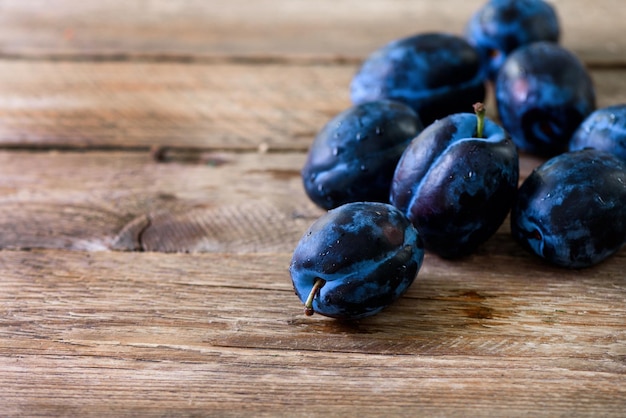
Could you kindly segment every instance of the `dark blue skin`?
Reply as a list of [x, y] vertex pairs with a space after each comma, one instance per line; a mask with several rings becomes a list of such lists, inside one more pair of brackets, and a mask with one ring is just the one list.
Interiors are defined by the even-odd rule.
[[426, 249], [446, 258], [455, 258], [468, 255], [495, 233], [508, 214], [516, 192], [519, 175], [519, 161], [516, 148], [501, 127], [485, 118], [484, 138], [476, 138], [477, 119], [475, 114], [464, 113], [449, 116], [432, 124], [413, 140], [398, 163], [391, 188], [391, 203], [405, 213], [422, 235]]
[[538, 42], [518, 49], [510, 55], [499, 72], [495, 85], [496, 101], [501, 122], [519, 148], [529, 153], [545, 157], [553, 156], [567, 150], [569, 140], [574, 132], [586, 117], [594, 110], [596, 105], [594, 87], [588, 72], [580, 60], [569, 51], [556, 44], [548, 42]]
[[325, 282], [313, 300], [312, 309], [322, 315], [344, 320], [358, 319], [376, 314], [399, 298], [413, 282], [422, 264], [424, 255], [423, 243], [417, 231], [400, 211], [388, 204], [372, 202], [353, 202], [329, 211], [317, 220], [304, 235], [294, 251], [290, 267], [291, 278], [297, 295], [304, 304], [316, 281], [322, 278]]
[[626, 162], [626, 104], [619, 104], [596, 110], [584, 120], [580, 127], [576, 130], [569, 143], [569, 150], [572, 151], [588, 148], [592, 148], [612, 153]]
[[466, 39], [480, 52], [485, 74], [489, 79], [494, 80], [498, 71], [510, 53], [520, 47], [534, 42], [543, 41], [558, 42], [560, 37], [560, 25], [555, 9], [549, 4], [542, 0], [489, 0], [470, 19], [465, 31]]
[[305, 190], [310, 199], [322, 208], [329, 209], [351, 202], [360, 201], [388, 202], [389, 192], [392, 176], [399, 158], [408, 144], [423, 128], [420, 119], [412, 109], [402, 103], [384, 100], [354, 106], [344, 111], [331, 120], [317, 135], [309, 151], [307, 160], [301, 172]]
[[425, 126], [437, 119], [471, 108], [473, 104], [484, 100], [485, 94], [484, 78], [481, 73], [480, 57], [475, 49], [470, 46], [465, 39], [451, 34], [435, 33], [424, 33], [393, 41], [371, 54], [364, 62], [351, 81], [351, 100], [355, 104], [384, 99], [397, 100], [406, 103], [416, 111]]
[[584, 268], [598, 264], [619, 250], [626, 240], [626, 164], [612, 154], [597, 150], [588, 149], [564, 153], [549, 160], [533, 171], [520, 187], [518, 197], [511, 213], [511, 230], [513, 237], [528, 250], [552, 264], [570, 268]]

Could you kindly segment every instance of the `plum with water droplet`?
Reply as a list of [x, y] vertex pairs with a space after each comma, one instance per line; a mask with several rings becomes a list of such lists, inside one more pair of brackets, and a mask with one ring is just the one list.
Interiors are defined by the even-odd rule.
[[309, 150], [307, 159], [301, 173], [305, 191], [311, 200], [323, 209], [330, 209], [349, 202], [362, 201], [388, 202], [390, 184], [396, 165], [407, 144], [424, 128], [417, 114], [410, 108], [402, 103], [386, 100], [381, 100], [350, 107], [336, 116], [325, 125], [317, 135]]
[[388, 204], [376, 202], [353, 202], [332, 209], [315, 221], [301, 239], [294, 251], [289, 269], [296, 294], [305, 305], [305, 311], [309, 316], [316, 312], [322, 315], [344, 320], [352, 320], [367, 317], [378, 313], [403, 295], [415, 279], [422, 265], [424, 254], [423, 244], [419, 233], [399, 210]]
[[599, 109], [595, 111], [587, 117], [576, 131], [570, 140], [569, 145], [569, 150], [572, 151], [590, 148], [601, 150], [609, 152], [626, 161], [626, 104], [618, 104]]
[[425, 126], [442, 117], [468, 109], [476, 102], [483, 101], [485, 97], [485, 81], [481, 69], [481, 61], [478, 52], [462, 37], [451, 34], [434, 32], [417, 34], [390, 42], [372, 53], [362, 64], [350, 83], [351, 99], [354, 104], [383, 99], [397, 100], [407, 104], [417, 112]]
[[466, 38], [480, 53], [485, 73], [489, 79], [494, 80], [498, 71], [508, 56], [519, 47], [540, 41], [558, 42], [560, 37], [560, 24], [555, 8], [543, 0], [488, 0], [472, 16], [467, 25], [465, 33]]
[[626, 163], [612, 154], [600, 150], [587, 149], [564, 153], [552, 158], [534, 170], [521, 186], [511, 213], [511, 234], [525, 248], [548, 262], [562, 267], [583, 268], [598, 264], [619, 250], [626, 240]]
[[409, 145], [398, 163], [392, 183], [390, 198], [391, 203], [405, 213], [422, 235], [426, 249], [446, 258], [457, 258], [471, 254], [483, 243], [496, 232], [508, 214], [516, 192], [519, 178], [519, 160], [516, 147], [503, 129], [492, 121], [484, 117], [484, 108], [477, 106], [479, 116], [469, 113], [461, 113], [448, 116], [426, 127]]
[[582, 122], [595, 108], [595, 92], [592, 80], [583, 63], [570, 51], [556, 44], [549, 42], [537, 42], [517, 49], [509, 56], [500, 70], [495, 83], [495, 92], [498, 111], [502, 125], [510, 134], [513, 140], [521, 150], [545, 157], [551, 157], [567, 150], [570, 138]]

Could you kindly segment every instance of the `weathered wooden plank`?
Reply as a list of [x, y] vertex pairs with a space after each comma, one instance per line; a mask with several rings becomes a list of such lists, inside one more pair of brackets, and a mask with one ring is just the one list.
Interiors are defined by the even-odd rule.
[[[59, 56], [67, 55], [132, 57], [137, 56], [217, 57], [298, 58], [335, 58], [360, 59], [389, 40], [422, 31], [446, 31], [461, 34], [470, 15], [483, 4], [483, 0], [451, 0], [440, 2], [391, 0], [343, 1], [322, 0], [313, 2], [282, 0], [257, 0], [252, 8], [247, 0], [233, 0], [216, 5], [202, 0], [173, 1], [169, 0], [142, 0], [130, 2], [117, 2], [56, 0], [44, 2], [40, 0], [4, 0], [0, 17], [0, 52], [6, 55], [33, 56]], [[553, 0], [563, 25], [563, 43], [584, 57], [588, 61], [602, 64], [623, 63], [626, 55], [626, 41], [619, 34], [626, 17], [626, 12], [621, 0], [597, 0], [591, 5], [583, 0]]]
[[[242, 253], [291, 251], [306, 229], [323, 211], [313, 205], [305, 194], [300, 173], [306, 157], [305, 153], [203, 153], [198, 164], [177, 162], [163, 163], [154, 160], [148, 152], [40, 152], [0, 151], [0, 235], [0, 248], [65, 248], [79, 250], [103, 250], [107, 249], [176, 252], [227, 252]], [[496, 245], [507, 251], [517, 251], [516, 246], [509, 242], [508, 227], [504, 226]], [[541, 160], [525, 156], [521, 163], [522, 177], [530, 172]]]
[[304, 149], [323, 124], [340, 109], [348, 106], [347, 86], [352, 69], [341, 66], [221, 65], [85, 63], [2, 62], [0, 68], [0, 99], [0, 142], [6, 145], [22, 145], [74, 147], [151, 147], [155, 146], [246, 149], [262, 147], [288, 149]]
[[[10, 147], [113, 148], [147, 149], [153, 147], [205, 149], [255, 150], [259, 148], [273, 150], [306, 150], [317, 132], [333, 117], [350, 105], [348, 90], [350, 79], [356, 70], [354, 65], [269, 65], [117, 63], [19, 62], [0, 62], [0, 146]], [[624, 70], [599, 70], [592, 73], [596, 86], [599, 106], [626, 102], [626, 78]], [[494, 100], [491, 96], [487, 102], [490, 116], [495, 117]]]
[[[60, 248], [94, 251], [111, 249], [116, 250], [172, 252], [214, 252], [255, 253], [290, 252], [310, 224], [325, 212], [308, 200], [299, 174], [306, 157], [305, 153], [204, 153], [194, 162], [158, 162], [149, 153], [115, 152], [47, 152], [37, 153], [0, 151], [0, 240], [0, 248], [17, 249], [40, 248]], [[481, 251], [513, 255], [519, 255], [522, 250], [510, 238], [508, 220]], [[523, 154], [520, 160], [521, 181], [543, 160]]]
[[[429, 357], [317, 355], [306, 352], [287, 353], [273, 350], [223, 350], [216, 353], [205, 353], [193, 362], [171, 360], [165, 355], [158, 360], [129, 362], [123, 356], [39, 356], [43, 363], [34, 356], [21, 356], [19, 360], [0, 358], [3, 369], [1, 382], [7, 386], [1, 398], [4, 402], [3, 411], [12, 416], [108, 416], [203, 416], [238, 417], [246, 415], [280, 417], [306, 416], [313, 417], [403, 416], [407, 415], [499, 417], [521, 416], [622, 417], [624, 405], [623, 375], [610, 372], [595, 372], [584, 369], [595, 362], [582, 363], [581, 369], [569, 370], [561, 364], [540, 357], [531, 365], [513, 360], [495, 361], [491, 360]], [[150, 351], [137, 348], [138, 353]], [[40, 378], [33, 382], [31, 375]], [[138, 370], [127, 370], [138, 365]]]
[[[541, 357], [531, 365], [511, 359], [501, 361], [423, 356], [353, 356], [267, 350], [226, 350], [203, 352], [192, 362], [172, 360], [165, 354], [157, 360], [129, 361], [123, 356], [68, 356], [42, 355], [0, 359], [3, 369], [1, 381], [6, 389], [0, 397], [4, 402], [2, 410], [12, 416], [108, 416], [211, 416], [238, 417], [246, 415], [280, 417], [306, 416], [313, 417], [402, 416], [406, 415], [500, 417], [534, 416], [539, 417], [563, 416], [574, 417], [594, 416], [622, 417], [624, 405], [623, 375], [612, 372], [594, 372], [586, 369], [595, 362], [585, 362], [573, 370]], [[151, 350], [135, 348], [139, 356]]]
[[527, 260], [517, 266], [497, 256], [477, 256], [471, 260], [451, 262], [427, 256], [417, 281], [398, 303], [381, 314], [350, 325], [317, 316], [305, 317], [292, 291], [287, 271], [289, 253], [258, 255], [121, 253], [117, 252], [5, 251], [0, 252], [3, 291], [0, 295], [0, 376], [2, 411], [8, 415], [196, 414], [293, 416], [294, 409], [308, 416], [366, 416], [399, 413], [488, 416], [622, 415], [626, 402], [626, 328], [624, 324], [626, 289], [620, 260], [614, 259], [582, 273], [550, 268]]
[[55, 247], [88, 250], [116, 249], [158, 251], [198, 251], [271, 252], [284, 250], [296, 236], [300, 236], [311, 221], [321, 213], [305, 196], [299, 171], [304, 161], [304, 154], [220, 153], [206, 156], [206, 164], [158, 163], [147, 153], [100, 152], [90, 153], [50, 153], [6, 152], [0, 155], [0, 231], [0, 247], [5, 248]]

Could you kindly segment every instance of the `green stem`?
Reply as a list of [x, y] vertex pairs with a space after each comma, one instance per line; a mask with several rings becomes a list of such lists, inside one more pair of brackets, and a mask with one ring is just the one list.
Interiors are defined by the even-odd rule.
[[320, 278], [315, 278], [313, 286], [305, 302], [305, 315], [310, 316], [314, 314], [314, 310], [312, 306], [313, 300], [319, 291], [324, 285], [326, 281]]
[[484, 121], [486, 112], [484, 104], [480, 102], [473, 104], [473, 107], [477, 117], [477, 138], [483, 138], [484, 132], [483, 134], [484, 128]]

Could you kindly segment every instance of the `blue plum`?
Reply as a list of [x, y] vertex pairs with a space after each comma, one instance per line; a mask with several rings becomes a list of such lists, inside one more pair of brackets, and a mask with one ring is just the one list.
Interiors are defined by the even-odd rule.
[[586, 118], [578, 129], [576, 130], [569, 143], [569, 150], [572, 151], [588, 148], [592, 148], [609, 152], [626, 161], [626, 104], [618, 104], [596, 110]]
[[391, 203], [405, 213], [422, 235], [426, 249], [446, 258], [455, 258], [469, 255], [496, 232], [508, 214], [516, 193], [519, 176], [519, 160], [516, 147], [501, 127], [489, 119], [484, 119], [484, 133], [479, 133], [477, 116], [469, 113], [458, 113], [442, 119], [425, 128], [406, 149], [397, 166], [392, 183], [390, 199]]
[[325, 125], [316, 137], [309, 151], [307, 160], [301, 172], [305, 190], [310, 199], [322, 208], [331, 209], [346, 203], [358, 201], [369, 201], [388, 202], [390, 185], [395, 167], [402, 153], [408, 144], [423, 128], [420, 119], [411, 108], [401, 103], [387, 100], [382, 100], [353, 106], [342, 112]]
[[571, 52], [555, 43], [547, 42], [537, 42], [517, 49], [510, 55], [498, 73], [495, 84], [495, 92], [498, 111], [502, 125], [508, 131], [519, 148], [529, 153], [545, 157], [553, 156], [567, 150], [569, 140], [574, 132], [588, 115], [595, 110], [595, 92], [591, 77], [581, 61]]
[[415, 279], [423, 261], [424, 253], [423, 244], [418, 232], [400, 211], [388, 204], [376, 202], [354, 202], [332, 209], [315, 221], [301, 239], [294, 251], [290, 267], [290, 273], [296, 294], [305, 305], [307, 316], [316, 312], [322, 315], [344, 320], [359, 319], [376, 314], [403, 295]]
[[598, 150], [586, 149], [561, 154], [552, 158], [534, 170], [521, 186], [511, 213], [511, 233], [525, 248], [548, 262], [559, 266], [573, 268], [585, 268], [599, 263], [619, 250], [626, 240], [626, 164], [614, 155]]
[[543, 41], [558, 42], [560, 37], [560, 25], [556, 11], [551, 5], [543, 0], [489, 0], [473, 14], [468, 23], [465, 32], [466, 40], [480, 52], [485, 74], [489, 79], [494, 80], [498, 71], [510, 53], [520, 47], [534, 42]]
[[411, 106], [418, 114], [425, 126], [435, 120], [470, 108], [473, 103], [485, 100], [485, 83], [481, 71], [480, 55], [464, 38], [455, 35], [442, 33], [423, 33], [393, 41], [373, 52], [362, 64], [353, 78], [350, 85], [352, 102], [356, 104], [383, 99], [398, 100]]

